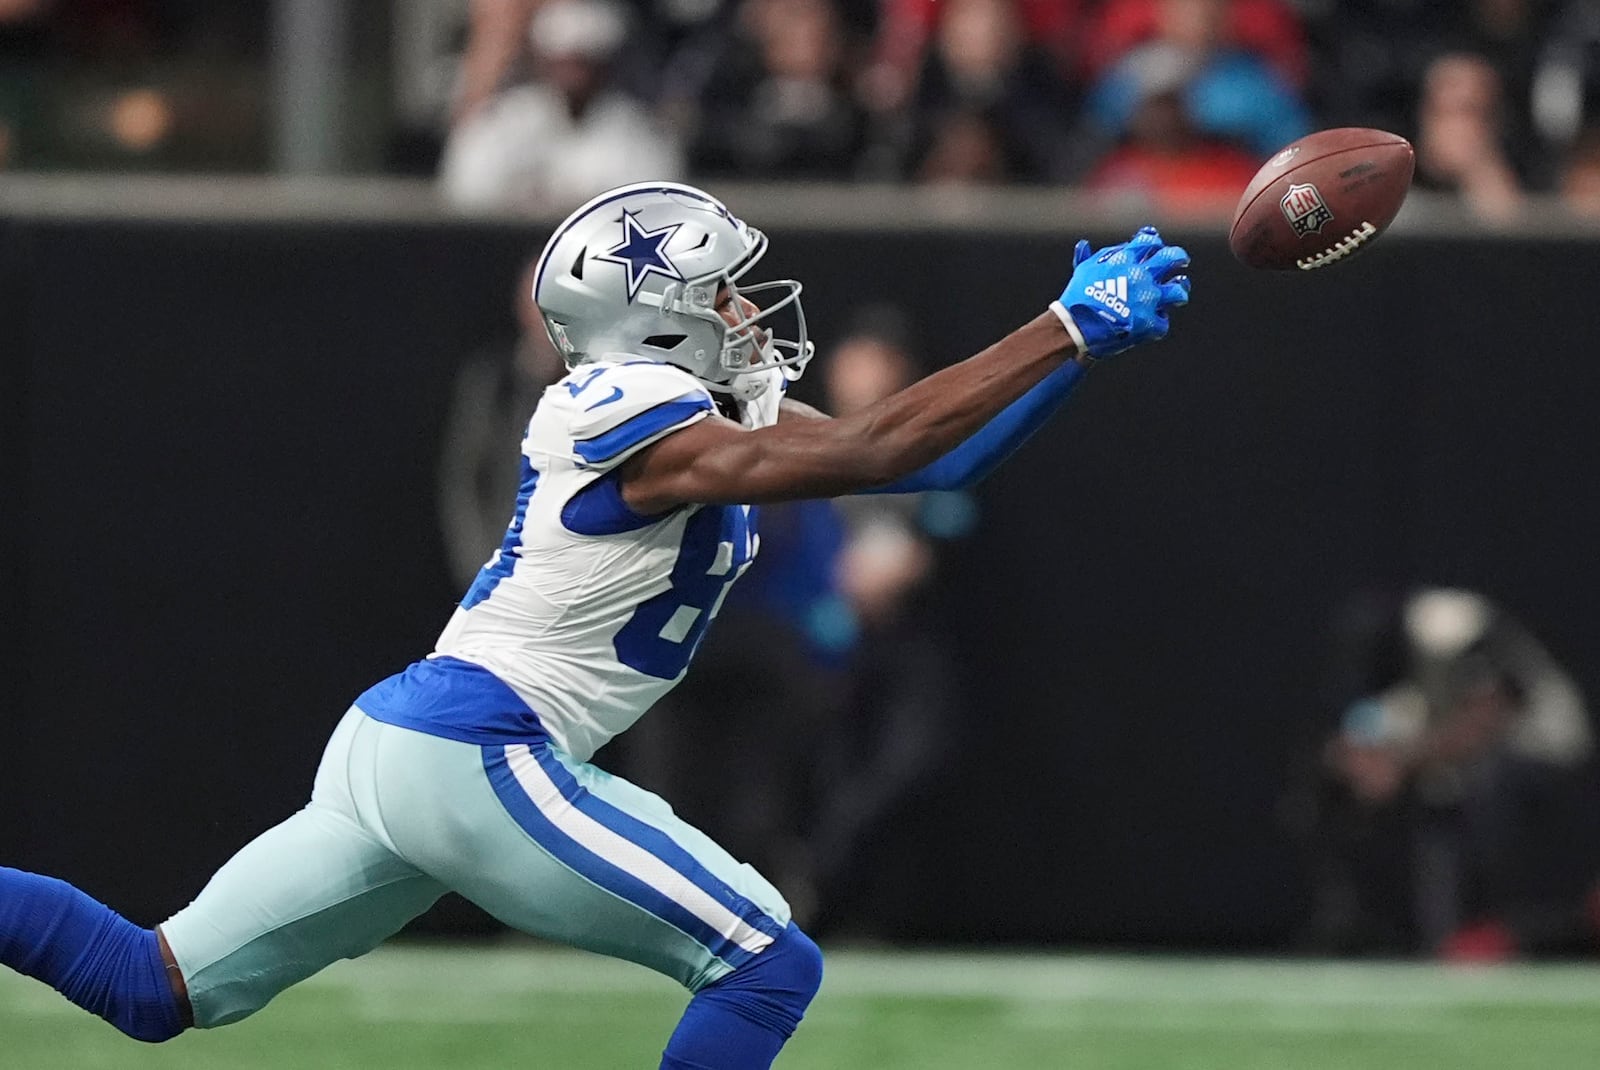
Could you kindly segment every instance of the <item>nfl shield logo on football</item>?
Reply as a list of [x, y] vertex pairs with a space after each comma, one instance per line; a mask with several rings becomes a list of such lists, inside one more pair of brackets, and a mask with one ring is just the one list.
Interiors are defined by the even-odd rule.
[[1282, 198], [1280, 204], [1283, 213], [1297, 236], [1304, 236], [1312, 232], [1319, 232], [1334, 216], [1313, 184], [1292, 184]]

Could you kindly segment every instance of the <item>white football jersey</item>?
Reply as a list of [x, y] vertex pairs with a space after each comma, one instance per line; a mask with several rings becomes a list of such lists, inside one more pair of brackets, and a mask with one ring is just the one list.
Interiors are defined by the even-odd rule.
[[[715, 412], [712, 394], [690, 374], [657, 362], [586, 363], [546, 390], [530, 422], [522, 448], [523, 479], [516, 510], [502, 545], [482, 570], [441, 635], [432, 658], [458, 659], [489, 670], [525, 703], [556, 743], [580, 761], [624, 730], [680, 679], [728, 590], [757, 553], [759, 542], [750, 506], [686, 506], [652, 518], [633, 513], [619, 495], [617, 469], [626, 459], [650, 444]], [[750, 429], [775, 424], [785, 381], [775, 368], [764, 394], [742, 405], [742, 421]]]

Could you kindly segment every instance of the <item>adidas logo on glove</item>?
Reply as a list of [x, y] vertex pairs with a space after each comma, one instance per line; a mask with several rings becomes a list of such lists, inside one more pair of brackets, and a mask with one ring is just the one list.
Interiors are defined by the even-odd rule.
[[1090, 284], [1084, 291], [1087, 297], [1099, 302], [1119, 315], [1125, 317], [1131, 315], [1131, 309], [1127, 302], [1127, 286], [1128, 280], [1126, 276], [1120, 276], [1116, 278]]

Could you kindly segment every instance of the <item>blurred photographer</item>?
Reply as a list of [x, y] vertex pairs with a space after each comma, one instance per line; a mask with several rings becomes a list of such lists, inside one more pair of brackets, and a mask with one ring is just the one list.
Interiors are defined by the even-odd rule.
[[1593, 741], [1584, 702], [1571, 678], [1530, 632], [1482, 595], [1464, 590], [1431, 588], [1412, 592], [1397, 605], [1349, 618], [1342, 643], [1348, 668], [1364, 678], [1361, 695], [1346, 706], [1341, 725], [1321, 752], [1325, 796], [1310, 834], [1318, 871], [1314, 940], [1325, 950], [1422, 950], [1451, 958], [1491, 959], [1566, 946], [1581, 935], [1583, 880], [1593, 866], [1582, 844], [1591, 795], [1586, 773]]

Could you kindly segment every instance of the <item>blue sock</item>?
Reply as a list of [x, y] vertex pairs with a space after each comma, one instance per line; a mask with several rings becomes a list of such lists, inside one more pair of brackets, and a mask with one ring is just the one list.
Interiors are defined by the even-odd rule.
[[748, 963], [722, 979], [701, 989], [692, 999], [664, 1052], [660, 1070], [767, 1070], [797, 1026], [822, 980], [821, 950], [792, 922], [784, 933]]
[[50, 985], [78, 1006], [100, 1016], [133, 1038], [156, 1043], [177, 1036], [183, 1029], [179, 1006], [168, 979], [156, 931], [137, 927], [97, 901], [63, 881], [0, 866], [0, 963]]

